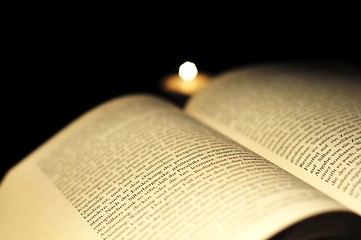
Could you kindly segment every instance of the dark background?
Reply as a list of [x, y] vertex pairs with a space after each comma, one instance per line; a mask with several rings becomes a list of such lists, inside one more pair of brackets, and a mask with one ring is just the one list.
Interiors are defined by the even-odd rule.
[[[252, 19], [233, 21], [234, 25], [218, 22], [208, 22], [208, 18], [194, 24], [194, 28], [189, 29], [180, 22], [171, 24], [166, 16], [155, 22], [149, 23], [147, 19], [142, 19], [139, 24], [134, 24], [136, 19], [121, 20], [114, 23], [112, 19], [106, 21], [83, 19], [65, 22], [67, 14], [54, 18], [32, 16], [18, 20], [12, 18], [3, 37], [6, 42], [3, 46], [3, 55], [1, 97], [1, 120], [0, 124], [2, 140], [0, 158], [1, 167], [0, 180], [6, 171], [54, 134], [87, 110], [113, 97], [138, 92], [146, 92], [156, 94], [167, 98], [159, 88], [159, 81], [170, 74], [177, 73], [180, 64], [187, 60], [195, 62], [199, 71], [214, 75], [235, 67], [256, 63], [276, 61], [311, 60], [333, 59], [343, 61], [361, 67], [360, 42], [358, 23], [352, 20], [354, 24], [324, 21], [317, 24], [312, 22], [284, 24], [281, 28], [277, 22], [269, 23], [267, 18], [260, 23], [255, 23]], [[287, 23], [288, 19], [283, 19], [283, 23]], [[159, 23], [164, 24], [158, 29]]]

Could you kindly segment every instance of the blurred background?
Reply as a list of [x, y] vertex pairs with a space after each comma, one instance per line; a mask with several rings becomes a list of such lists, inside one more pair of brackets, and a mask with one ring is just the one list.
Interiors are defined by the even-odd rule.
[[[214, 76], [232, 68], [259, 63], [277, 61], [320, 60], [338, 60], [360, 67], [361, 63], [360, 38], [354, 25], [340, 23], [337, 19], [332, 22], [326, 20], [316, 24], [312, 21], [304, 25], [304, 19], [297, 23], [290, 23], [284, 19], [280, 21], [289, 24], [280, 26], [277, 22], [270, 22], [266, 19], [258, 23], [251, 19], [234, 19], [227, 23], [204, 18], [199, 22], [193, 22], [191, 27], [182, 19], [176, 23], [170, 23], [167, 15], [160, 15], [159, 21], [149, 22], [147, 18], [137, 19], [131, 15], [123, 19], [114, 18], [72, 19], [66, 14], [59, 14], [54, 19], [51, 11], [46, 16], [33, 14], [28, 18], [13, 18], [5, 20], [3, 36], [2, 56], [1, 119], [0, 125], [2, 141], [0, 159], [1, 166], [0, 179], [4, 176], [5, 172], [58, 131], [84, 112], [113, 97], [139, 92], [156, 94], [165, 98], [169, 97], [160, 90], [159, 82], [170, 74], [176, 74], [180, 65], [187, 60], [196, 64], [199, 71]], [[212, 15], [217, 16], [217, 12], [209, 12], [208, 17]], [[193, 15], [188, 15], [191, 21]]]

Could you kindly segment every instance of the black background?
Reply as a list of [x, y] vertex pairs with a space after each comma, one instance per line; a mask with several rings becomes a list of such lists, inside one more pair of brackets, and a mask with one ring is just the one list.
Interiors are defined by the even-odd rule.
[[[215, 75], [231, 68], [260, 62], [327, 59], [338, 60], [361, 66], [359, 27], [356, 20], [343, 21], [324, 19], [316, 24], [313, 20], [305, 23], [306, 13], [300, 22], [290, 22], [288, 17], [274, 23], [269, 17], [257, 23], [251, 18], [233, 19], [229, 22], [210, 21], [209, 17], [213, 15], [217, 16], [216, 12], [209, 12], [200, 22], [182, 21], [186, 18], [192, 20], [197, 13], [189, 14], [178, 22], [169, 22], [168, 15], [157, 15], [161, 18], [156, 21], [149, 21], [149, 17], [138, 19], [134, 16], [120, 19], [113, 15], [107, 18], [69, 18], [65, 12], [52, 17], [53, 12], [48, 12], [46, 16], [33, 14], [19, 20], [13, 16], [9, 21], [3, 38], [6, 42], [3, 46], [3, 55], [1, 98], [1, 120], [0, 124], [2, 140], [0, 158], [1, 167], [0, 178], [11, 167], [50, 137], [77, 117], [94, 106], [114, 97], [137, 92], [146, 92], [156, 94], [167, 98], [159, 88], [159, 82], [166, 76], [177, 72], [180, 64], [187, 60], [195, 62], [199, 71]], [[173, 14], [179, 18], [179, 13]], [[191, 29], [187, 24], [193, 24]], [[123, 9], [119, 15], [127, 10]]]

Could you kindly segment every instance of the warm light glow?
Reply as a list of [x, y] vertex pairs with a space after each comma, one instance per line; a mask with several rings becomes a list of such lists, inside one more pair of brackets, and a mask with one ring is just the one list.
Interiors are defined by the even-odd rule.
[[198, 72], [196, 65], [192, 62], [186, 60], [179, 68], [178, 74], [172, 74], [162, 81], [162, 89], [172, 94], [179, 94], [185, 96], [189, 96], [202, 89], [210, 81], [209, 76], [201, 72]]
[[194, 63], [187, 61], [186, 62], [182, 64], [179, 68], [179, 75], [182, 79], [186, 81], [190, 81], [192, 80], [197, 76], [198, 72], [196, 65]]

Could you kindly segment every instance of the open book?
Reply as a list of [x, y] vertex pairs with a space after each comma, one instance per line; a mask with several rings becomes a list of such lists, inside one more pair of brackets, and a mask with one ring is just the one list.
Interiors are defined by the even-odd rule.
[[77, 239], [208, 239], [319, 239], [324, 238], [361, 239], [361, 75], [358, 69], [330, 65], [269, 63], [232, 69], [215, 77], [204, 89], [190, 98], [185, 107], [181, 108], [158, 96], [146, 94], [132, 94], [107, 101], [82, 115], [21, 161], [6, 174], [0, 186], [0, 240], [27, 239]]

